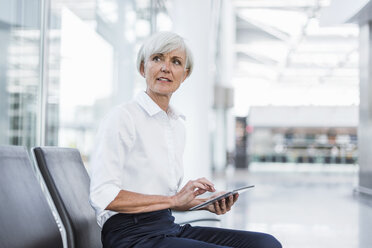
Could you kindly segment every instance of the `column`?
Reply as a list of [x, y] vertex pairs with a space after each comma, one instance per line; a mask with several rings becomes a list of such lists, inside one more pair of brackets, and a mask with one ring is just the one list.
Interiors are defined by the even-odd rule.
[[360, 24], [360, 43], [359, 47], [360, 51], [359, 53], [360, 59], [360, 99], [359, 116], [358, 139], [359, 167], [360, 165], [359, 176], [359, 191], [372, 196], [372, 154], [371, 150], [372, 144], [372, 23], [371, 21], [364, 24]]
[[213, 87], [211, 77], [211, 66], [213, 62], [210, 58], [211, 48], [214, 41], [210, 39], [213, 28], [211, 21], [211, 12], [212, 0], [191, 0], [187, 1], [181, 0], [176, 0], [172, 2], [170, 13], [173, 24], [173, 31], [185, 38], [194, 56], [194, 69], [190, 77], [187, 78], [172, 98], [172, 103], [178, 110], [186, 115], [186, 146], [184, 156], [184, 173], [185, 171], [184, 183], [191, 179], [195, 179], [203, 176], [209, 178], [211, 174], [211, 164], [210, 135], [209, 130], [212, 101]]
[[114, 104], [117, 104], [130, 101], [133, 97], [134, 85], [135, 76], [137, 72], [134, 61], [136, 57], [135, 44], [136, 39], [135, 28], [135, 23], [136, 19], [135, 12], [135, 4], [133, 0], [125, 1], [117, 0], [118, 8], [118, 20], [116, 24], [114, 33], [115, 37], [114, 52], [115, 79], [114, 80]]
[[8, 54], [10, 33], [10, 29], [0, 27], [0, 54], [3, 56], [0, 56], [0, 112], [1, 116], [0, 123], [0, 144], [9, 144], [9, 115], [8, 111], [9, 107], [9, 103], [7, 85], [8, 84], [7, 79], [7, 72], [8, 60], [7, 62]]
[[233, 83], [232, 85], [233, 72], [235, 61], [235, 32], [236, 28], [235, 21], [236, 16], [235, 16], [233, 4], [230, 0], [222, 0], [219, 12], [219, 31], [217, 37], [218, 41], [217, 54], [217, 64], [214, 91], [215, 91], [214, 98], [215, 124], [213, 150], [213, 162], [214, 170], [219, 171], [224, 171], [229, 161], [227, 161], [227, 153], [233, 154], [235, 147], [235, 120], [231, 109], [233, 106]]

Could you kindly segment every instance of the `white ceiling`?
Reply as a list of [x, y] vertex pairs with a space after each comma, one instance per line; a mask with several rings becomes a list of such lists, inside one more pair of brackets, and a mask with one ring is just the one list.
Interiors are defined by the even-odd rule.
[[[234, 79], [237, 95], [236, 104], [241, 108], [253, 105], [354, 105], [359, 103], [358, 86], [359, 82], [358, 71], [358, 26], [353, 24], [346, 24], [341, 26], [323, 27], [319, 26], [320, 11], [331, 3], [327, 0], [235, 0], [236, 22], [237, 29], [236, 44], [237, 61]], [[272, 98], [262, 97], [263, 94], [269, 94]], [[344, 93], [344, 97], [332, 97]], [[328, 92], [335, 93], [327, 96]]]

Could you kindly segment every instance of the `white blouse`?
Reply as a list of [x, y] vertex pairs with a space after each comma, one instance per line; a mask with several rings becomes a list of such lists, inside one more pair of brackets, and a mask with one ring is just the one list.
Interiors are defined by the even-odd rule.
[[106, 220], [117, 212], [104, 210], [111, 203], [122, 189], [139, 193], [170, 196], [176, 193], [181, 184], [183, 176], [183, 155], [185, 140], [185, 132], [184, 117], [170, 107], [167, 113], [160, 108], [145, 92], [141, 92], [132, 102], [115, 107], [104, 119], [99, 127], [95, 149], [92, 155], [90, 170], [91, 183], [90, 188], [90, 202], [96, 213], [98, 224], [102, 227]]

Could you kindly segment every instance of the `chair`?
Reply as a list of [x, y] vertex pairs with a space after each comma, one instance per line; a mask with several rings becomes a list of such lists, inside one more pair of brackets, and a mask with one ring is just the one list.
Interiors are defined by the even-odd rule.
[[[101, 243], [100, 239], [101, 235], [100, 230], [96, 221], [95, 214], [89, 203], [89, 188], [90, 180], [85, 168], [78, 149], [69, 148], [51, 147], [36, 147], [33, 150], [37, 164], [43, 176], [47, 186], [65, 227], [67, 236], [68, 247], [84, 248], [89, 247], [101, 247]], [[201, 218], [199, 214], [192, 220], [186, 220], [178, 215], [181, 220], [178, 224], [182, 224], [198, 222], [202, 224], [211, 223], [219, 223], [221, 219], [209, 217]]]
[[53, 147], [35, 147], [33, 151], [38, 166], [44, 179], [48, 189], [55, 204], [66, 230], [67, 242], [69, 248], [91, 248], [102, 247], [101, 240], [101, 231], [96, 221], [95, 214], [89, 203], [89, 187], [90, 181], [89, 176], [85, 168], [78, 149]]
[[17, 146], [0, 146], [0, 242], [0, 247], [5, 248], [42, 248], [47, 247], [60, 248], [64, 247], [61, 235], [54, 217], [33, 170], [26, 148]]

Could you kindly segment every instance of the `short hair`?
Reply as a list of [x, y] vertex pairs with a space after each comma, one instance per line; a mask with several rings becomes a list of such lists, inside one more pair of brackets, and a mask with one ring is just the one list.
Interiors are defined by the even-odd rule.
[[149, 37], [143, 44], [140, 49], [137, 55], [137, 69], [141, 74], [140, 70], [141, 64], [146, 62], [146, 61], [151, 55], [159, 53], [167, 53], [177, 49], [184, 49], [186, 56], [186, 60], [185, 69], [188, 69], [188, 77], [191, 73], [193, 68], [193, 57], [191, 51], [186, 44], [183, 38], [177, 34], [170, 32], [158, 32]]

